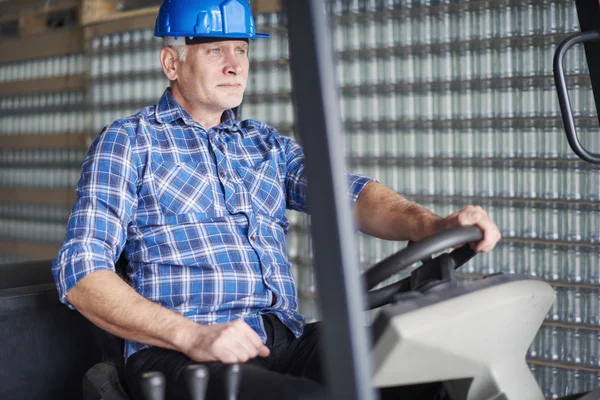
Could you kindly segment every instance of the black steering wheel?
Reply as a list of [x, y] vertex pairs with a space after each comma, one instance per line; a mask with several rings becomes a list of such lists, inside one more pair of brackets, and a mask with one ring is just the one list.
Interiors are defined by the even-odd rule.
[[[415, 262], [429, 258], [434, 254], [458, 245], [467, 244], [460, 248], [454, 250], [448, 254], [443, 254], [437, 258], [444, 257], [443, 261], [450, 265], [452, 269], [456, 269], [468, 262], [476, 254], [471, 248], [467, 243], [479, 241], [483, 238], [483, 233], [479, 227], [475, 226], [455, 228], [440, 232], [419, 242], [412, 243], [402, 250], [388, 257], [374, 265], [364, 273], [365, 280], [368, 292], [367, 296], [368, 310], [390, 303], [398, 292], [410, 290], [411, 276], [376, 290], [371, 290], [385, 280], [407, 268]], [[423, 265], [414, 270], [412, 274], [418, 274]]]

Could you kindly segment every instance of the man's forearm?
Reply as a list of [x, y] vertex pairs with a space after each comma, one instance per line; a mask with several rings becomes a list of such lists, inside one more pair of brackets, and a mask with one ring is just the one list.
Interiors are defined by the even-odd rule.
[[67, 295], [67, 300], [72, 304], [87, 318], [95, 324], [105, 330], [125, 339], [156, 346], [183, 351], [191, 336], [203, 327], [172, 311], [151, 302], [138, 294], [115, 273], [110, 271], [97, 271], [83, 278]]
[[406, 199], [383, 185], [376, 182], [371, 182], [364, 187], [354, 206], [354, 214], [358, 229], [365, 234], [388, 240], [420, 240], [433, 234], [440, 230], [443, 219], [417, 204]]

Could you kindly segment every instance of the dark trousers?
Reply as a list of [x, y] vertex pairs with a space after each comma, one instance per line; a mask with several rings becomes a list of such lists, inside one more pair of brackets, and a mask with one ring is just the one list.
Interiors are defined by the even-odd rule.
[[[268, 358], [255, 358], [241, 365], [241, 381], [238, 400], [326, 400], [327, 396], [320, 360], [319, 341], [319, 322], [306, 325], [303, 335], [298, 339], [274, 315], [266, 314], [263, 319], [267, 335], [266, 345], [271, 352]], [[142, 373], [150, 371], [160, 371], [165, 375], [167, 383], [167, 400], [190, 400], [184, 373], [189, 364], [199, 364], [178, 351], [152, 347], [138, 352], [131, 356], [127, 363], [128, 388], [134, 400], [145, 400], [140, 391], [139, 380]], [[382, 399], [424, 399], [429, 400], [442, 399], [439, 385], [423, 385], [412, 388], [388, 389], [380, 392]], [[218, 362], [202, 363], [208, 367], [210, 376], [206, 400], [216, 400], [225, 399], [225, 377], [226, 365]]]

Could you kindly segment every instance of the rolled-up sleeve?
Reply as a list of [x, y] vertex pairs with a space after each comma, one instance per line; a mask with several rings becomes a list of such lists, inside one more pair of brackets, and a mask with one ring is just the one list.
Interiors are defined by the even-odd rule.
[[369, 183], [375, 181], [374, 179], [358, 174], [353, 174], [347, 173], [346, 175], [348, 182], [348, 195], [351, 200], [351, 205], [354, 206], [354, 205], [365, 186]]
[[64, 243], [53, 263], [52, 270], [61, 301], [70, 307], [74, 308], [66, 299], [67, 293], [83, 278], [93, 272], [100, 270], [114, 270], [114, 265], [125, 244], [128, 224], [132, 221], [137, 205], [137, 170], [133, 163], [133, 157], [130, 137], [123, 127], [116, 123], [107, 128], [93, 143], [84, 161], [81, 175], [76, 191], [77, 199], [69, 219]]
[[[306, 188], [307, 184], [304, 168], [304, 152], [302, 147], [290, 138], [284, 137], [287, 171], [285, 179], [285, 183], [287, 195], [287, 207], [293, 210], [307, 212]], [[361, 192], [368, 183], [375, 180], [359, 174], [346, 173], [348, 184], [348, 190], [347, 194], [351, 201], [353, 207]]]

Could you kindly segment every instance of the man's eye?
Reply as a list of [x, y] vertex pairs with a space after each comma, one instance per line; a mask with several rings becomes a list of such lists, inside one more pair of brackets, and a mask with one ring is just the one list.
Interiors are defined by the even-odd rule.
[[213, 54], [218, 54], [220, 53], [220, 49], [212, 49], [209, 51]]
[[237, 52], [239, 54], [245, 54], [246, 52], [246, 50], [242, 49], [238, 49]]

